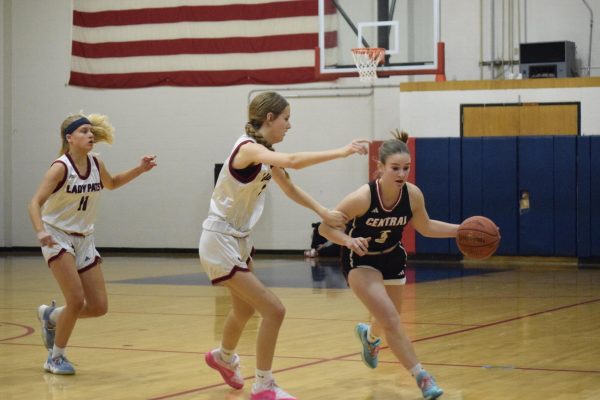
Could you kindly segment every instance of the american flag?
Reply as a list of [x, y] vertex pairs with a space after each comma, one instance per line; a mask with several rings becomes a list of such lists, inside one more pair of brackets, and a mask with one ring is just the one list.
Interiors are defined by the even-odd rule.
[[[318, 0], [74, 0], [70, 85], [101, 88], [131, 88], [155, 86], [214, 86], [248, 84], [290, 84], [316, 81], [315, 72], [314, 49], [318, 44]], [[326, 47], [336, 47], [336, 31], [327, 32]]]

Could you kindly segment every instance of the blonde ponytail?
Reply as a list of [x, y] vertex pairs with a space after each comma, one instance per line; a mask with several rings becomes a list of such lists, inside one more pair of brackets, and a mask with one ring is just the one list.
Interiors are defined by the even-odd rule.
[[65, 154], [69, 149], [69, 144], [66, 138], [65, 130], [74, 122], [85, 117], [90, 123], [92, 132], [94, 136], [94, 142], [99, 143], [106, 142], [104, 143], [112, 144], [114, 140], [114, 127], [109, 122], [107, 116], [98, 114], [91, 114], [87, 116], [80, 112], [79, 114], [75, 114], [68, 117], [64, 120], [60, 127], [61, 143], [61, 147], [59, 155]]

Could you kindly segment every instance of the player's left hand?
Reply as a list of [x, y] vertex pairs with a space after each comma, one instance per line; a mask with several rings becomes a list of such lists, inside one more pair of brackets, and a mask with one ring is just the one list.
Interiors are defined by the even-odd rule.
[[144, 172], [146, 172], [152, 169], [156, 166], [157, 166], [156, 159], [157, 155], [146, 155], [142, 157], [140, 164], [140, 166]]
[[368, 251], [368, 244], [371, 238], [357, 237], [348, 237], [347, 242], [346, 240], [345, 247], [346, 247], [360, 256], [364, 256]]

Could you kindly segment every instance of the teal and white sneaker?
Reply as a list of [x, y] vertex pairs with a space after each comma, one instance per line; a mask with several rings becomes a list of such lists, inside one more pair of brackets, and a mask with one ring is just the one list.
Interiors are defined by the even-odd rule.
[[50, 350], [54, 347], [55, 329], [55, 325], [51, 322], [49, 317], [56, 307], [56, 303], [53, 299], [50, 306], [44, 305], [40, 305], [37, 310], [37, 317], [41, 324], [41, 334], [43, 342], [46, 348]]
[[379, 347], [381, 343], [381, 339], [378, 339], [374, 342], [370, 342], [368, 339], [368, 331], [369, 325], [362, 323], [358, 323], [355, 329], [356, 334], [362, 345], [361, 357], [363, 361], [366, 366], [373, 369], [377, 367], [378, 363], [378, 357]]
[[52, 359], [52, 352], [53, 351], [49, 350], [47, 360], [44, 365], [44, 369], [48, 372], [58, 375], [71, 375], [75, 374], [75, 370], [73, 366], [69, 360], [63, 355]]
[[426, 371], [421, 371], [416, 378], [417, 384], [421, 390], [423, 395], [424, 399], [429, 400], [436, 399], [443, 394], [443, 390], [437, 386], [435, 379]]

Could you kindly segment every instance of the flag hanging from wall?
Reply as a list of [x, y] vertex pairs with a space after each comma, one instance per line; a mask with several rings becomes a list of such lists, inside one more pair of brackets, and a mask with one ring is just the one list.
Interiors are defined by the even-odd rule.
[[[315, 76], [315, 48], [318, 44], [318, 0], [74, 0], [70, 85], [100, 88], [134, 88], [156, 86], [216, 86], [250, 84], [287, 84], [313, 82], [317, 80]], [[336, 32], [327, 34], [326, 47], [336, 47]]]

